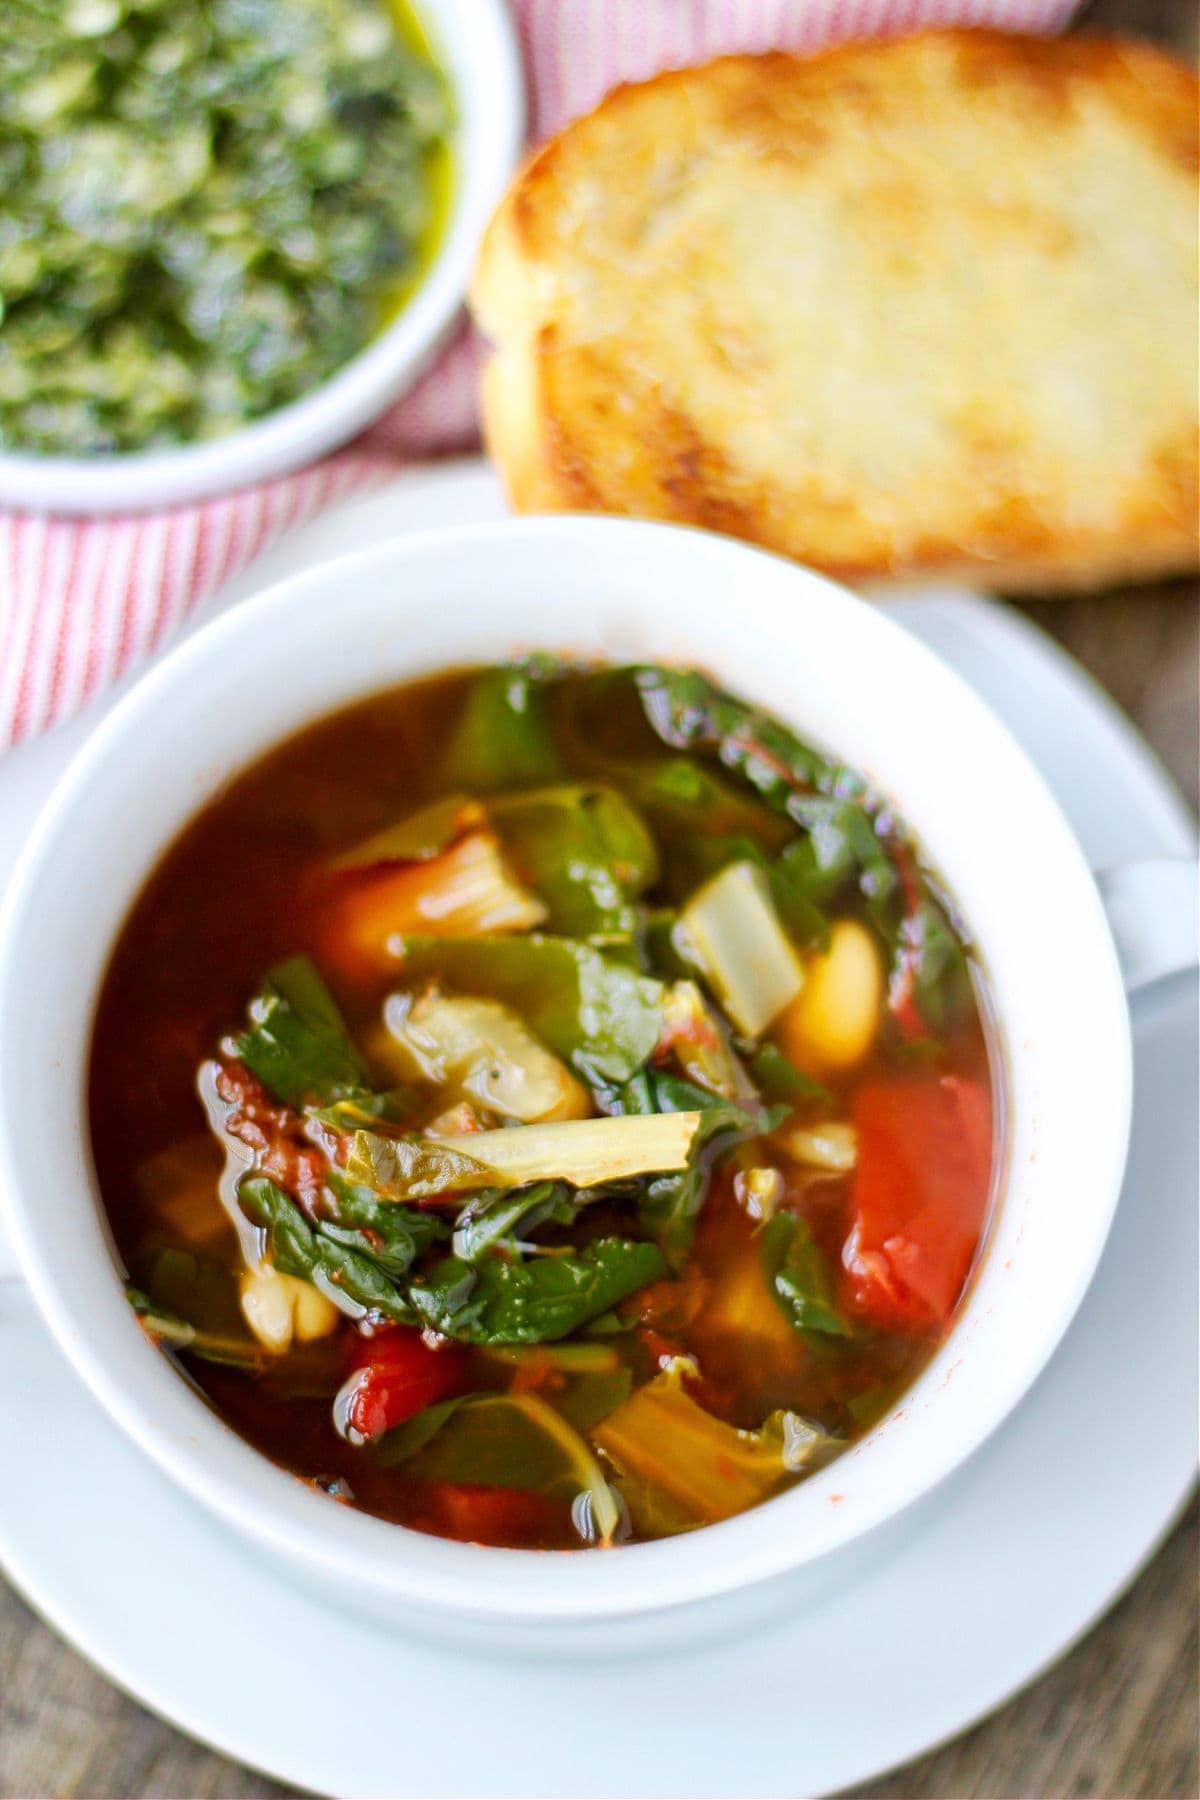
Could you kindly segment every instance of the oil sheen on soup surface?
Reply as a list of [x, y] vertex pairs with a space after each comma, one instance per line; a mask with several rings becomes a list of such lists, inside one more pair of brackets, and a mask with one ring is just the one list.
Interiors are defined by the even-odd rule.
[[91, 1125], [100, 1183], [143, 1327], [241, 1434], [284, 1467], [342, 1502], [435, 1534], [506, 1546], [568, 1548], [656, 1538], [729, 1517], [813, 1475], [884, 1414], [946, 1336], [976, 1258], [990, 1198], [994, 1109], [978, 982], [956, 918], [901, 823], [864, 781], [696, 673], [652, 668], [578, 670], [537, 662], [428, 679], [356, 706], [299, 735], [239, 779], [184, 832], [151, 879], [119, 939], [98, 1012], [91, 1067]]

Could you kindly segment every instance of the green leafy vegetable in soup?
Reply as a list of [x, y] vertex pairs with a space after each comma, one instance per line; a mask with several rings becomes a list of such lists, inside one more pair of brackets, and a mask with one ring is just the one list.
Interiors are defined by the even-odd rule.
[[538, 663], [440, 676], [350, 709], [291, 741], [232, 785], [169, 851], [118, 942], [95, 1027], [91, 1100], [96, 1164], [142, 1328], [243, 1435], [304, 1479], [382, 1517], [451, 1537], [518, 1546], [600, 1547], [702, 1527], [813, 1478], [898, 1402], [952, 1324], [985, 1228], [993, 1158], [992, 1089], [977, 978], [957, 916], [891, 807], [863, 779], [694, 671], [572, 668]]
[[449, 97], [400, 0], [0, 0], [0, 449], [89, 456], [217, 437], [311, 391], [365, 346], [401, 303], [432, 249], [448, 190]]

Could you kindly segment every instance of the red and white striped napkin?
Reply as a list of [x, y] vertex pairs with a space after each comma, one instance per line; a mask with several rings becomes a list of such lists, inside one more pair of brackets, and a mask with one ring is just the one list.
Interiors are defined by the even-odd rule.
[[[465, 325], [429, 373], [407, 396], [352, 444], [309, 469], [224, 497], [151, 515], [74, 519], [0, 513], [0, 751], [64, 719], [124, 670], [155, 651], [201, 599], [231, 577], [290, 526], [345, 496], [379, 483], [407, 462], [471, 448], [476, 441], [475, 393], [481, 348]], [[898, 33], [931, 24], [972, 24], [1050, 33], [1064, 27], [1074, 0], [512, 0], [524, 53], [532, 135], [540, 140], [595, 104], [617, 81], [644, 79], [662, 68], [703, 61], [722, 53], [773, 48], [804, 52], [841, 39]]]

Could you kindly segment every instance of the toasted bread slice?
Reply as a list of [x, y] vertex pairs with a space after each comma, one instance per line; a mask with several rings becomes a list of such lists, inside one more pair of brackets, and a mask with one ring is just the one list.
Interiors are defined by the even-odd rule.
[[484, 374], [485, 436], [517, 509], [605, 511], [701, 524], [744, 537], [850, 580], [963, 575], [1002, 589], [1093, 586], [1187, 569], [1197, 556], [1197, 80], [1150, 46], [1081, 37], [1047, 40], [987, 32], [935, 30], [904, 39], [846, 45], [812, 57], [732, 57], [620, 89], [532, 156], [486, 234], [472, 290], [476, 317], [497, 348]]

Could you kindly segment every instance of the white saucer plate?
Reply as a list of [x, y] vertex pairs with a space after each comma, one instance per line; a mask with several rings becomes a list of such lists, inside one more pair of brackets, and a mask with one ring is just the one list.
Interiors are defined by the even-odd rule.
[[[0, 1561], [35, 1608], [118, 1684], [196, 1737], [295, 1786], [355, 1796], [756, 1796], [828, 1793], [912, 1758], [977, 1721], [1056, 1658], [1113, 1602], [1157, 1545], [1187, 1497], [1196, 1471], [1197, 1115], [1197, 984], [1181, 979], [1146, 992], [1135, 1006], [1136, 1105], [1130, 1165], [1112, 1237], [1086, 1302], [1051, 1365], [1013, 1417], [961, 1471], [788, 1610], [780, 1596], [749, 1630], [592, 1662], [468, 1652], [328, 1608], [199, 1511], [123, 1439], [68, 1368], [18, 1284], [0, 1286]], [[1141, 740], [1087, 677], [1016, 614], [971, 596], [940, 589], [888, 601], [898, 617], [983, 692], [1042, 767], [1096, 867], [1140, 856], [1195, 853], [1190, 817]], [[496, 517], [502, 504], [492, 475], [474, 463], [412, 474], [289, 535], [203, 615], [319, 557], [425, 525]], [[50, 783], [102, 707], [0, 763], [0, 878]]]

